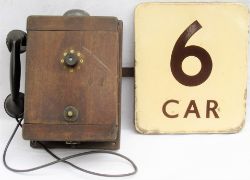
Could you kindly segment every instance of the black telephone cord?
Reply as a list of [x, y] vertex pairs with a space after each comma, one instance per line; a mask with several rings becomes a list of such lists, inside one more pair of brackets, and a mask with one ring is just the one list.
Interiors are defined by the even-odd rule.
[[[17, 124], [15, 128], [8, 141], [3, 154], [3, 162], [5, 167], [9, 170], [15, 172], [28, 172], [33, 171], [47, 167], [61, 162], [69, 165], [74, 168], [86, 173], [98, 176], [109, 177], [121, 177], [130, 176], [136, 174], [137, 170], [137, 167], [134, 162], [127, 157], [121, 154], [110, 151], [100, 150], [96, 150], [80, 153], [75, 154], [61, 158], [56, 155], [46, 147], [43, 143], [39, 142], [38, 142], [43, 148], [43, 149], [53, 157], [57, 160], [32, 168], [28, 169], [16, 169], [12, 168], [7, 164], [6, 159], [6, 155], [9, 147], [19, 127], [22, 127], [22, 122], [23, 118], [20, 119], [16, 118]], [[133, 171], [129, 173], [119, 174], [109, 174], [99, 173], [87, 170], [80, 167], [66, 160], [82, 156], [88, 155], [90, 154], [110, 154], [116, 156], [118, 156], [128, 161], [132, 166], [134, 170]]]

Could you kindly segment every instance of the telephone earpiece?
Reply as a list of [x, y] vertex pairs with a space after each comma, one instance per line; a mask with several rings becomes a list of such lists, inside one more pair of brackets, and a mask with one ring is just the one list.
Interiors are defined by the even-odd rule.
[[20, 54], [26, 51], [26, 33], [20, 30], [13, 30], [8, 33], [6, 41], [7, 46], [11, 54], [10, 57], [10, 84], [11, 94], [8, 95], [5, 100], [4, 105], [5, 110], [9, 116], [13, 117], [14, 118], [19, 118], [23, 117], [24, 107], [24, 94], [21, 92], [19, 92], [20, 86], [21, 67], [20, 58]]

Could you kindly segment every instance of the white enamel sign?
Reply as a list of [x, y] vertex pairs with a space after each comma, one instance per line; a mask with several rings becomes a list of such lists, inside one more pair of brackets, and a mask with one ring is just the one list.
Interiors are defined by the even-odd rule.
[[135, 121], [136, 129], [141, 133], [150, 134], [173, 133], [232, 133], [237, 132], [243, 127], [245, 116], [246, 93], [247, 81], [247, 62], [248, 40], [248, 23], [249, 17], [248, 10], [244, 5], [229, 3], [144, 3], [137, 6], [135, 13], [135, 32], [136, 62], [135, 66], [136, 70], [135, 74], [136, 78], [135, 86], [136, 90], [135, 101]]

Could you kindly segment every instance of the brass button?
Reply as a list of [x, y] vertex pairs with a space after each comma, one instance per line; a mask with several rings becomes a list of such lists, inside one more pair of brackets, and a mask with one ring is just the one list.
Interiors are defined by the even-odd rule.
[[68, 111], [67, 114], [68, 117], [73, 117], [74, 113], [73, 115], [73, 111]]
[[77, 120], [78, 118], [78, 111], [75, 107], [71, 106], [67, 106], [64, 110], [64, 119], [67, 121], [73, 122]]

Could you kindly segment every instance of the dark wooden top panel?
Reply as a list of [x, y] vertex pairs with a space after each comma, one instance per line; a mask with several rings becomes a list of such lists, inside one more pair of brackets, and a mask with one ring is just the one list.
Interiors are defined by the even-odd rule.
[[27, 31], [79, 31], [83, 31], [81, 30], [90, 31], [117, 31], [118, 24], [119, 22], [117, 18], [115, 17], [104, 17], [86, 16], [82, 17], [74, 16], [75, 17], [69, 16], [29, 16], [27, 20]]

